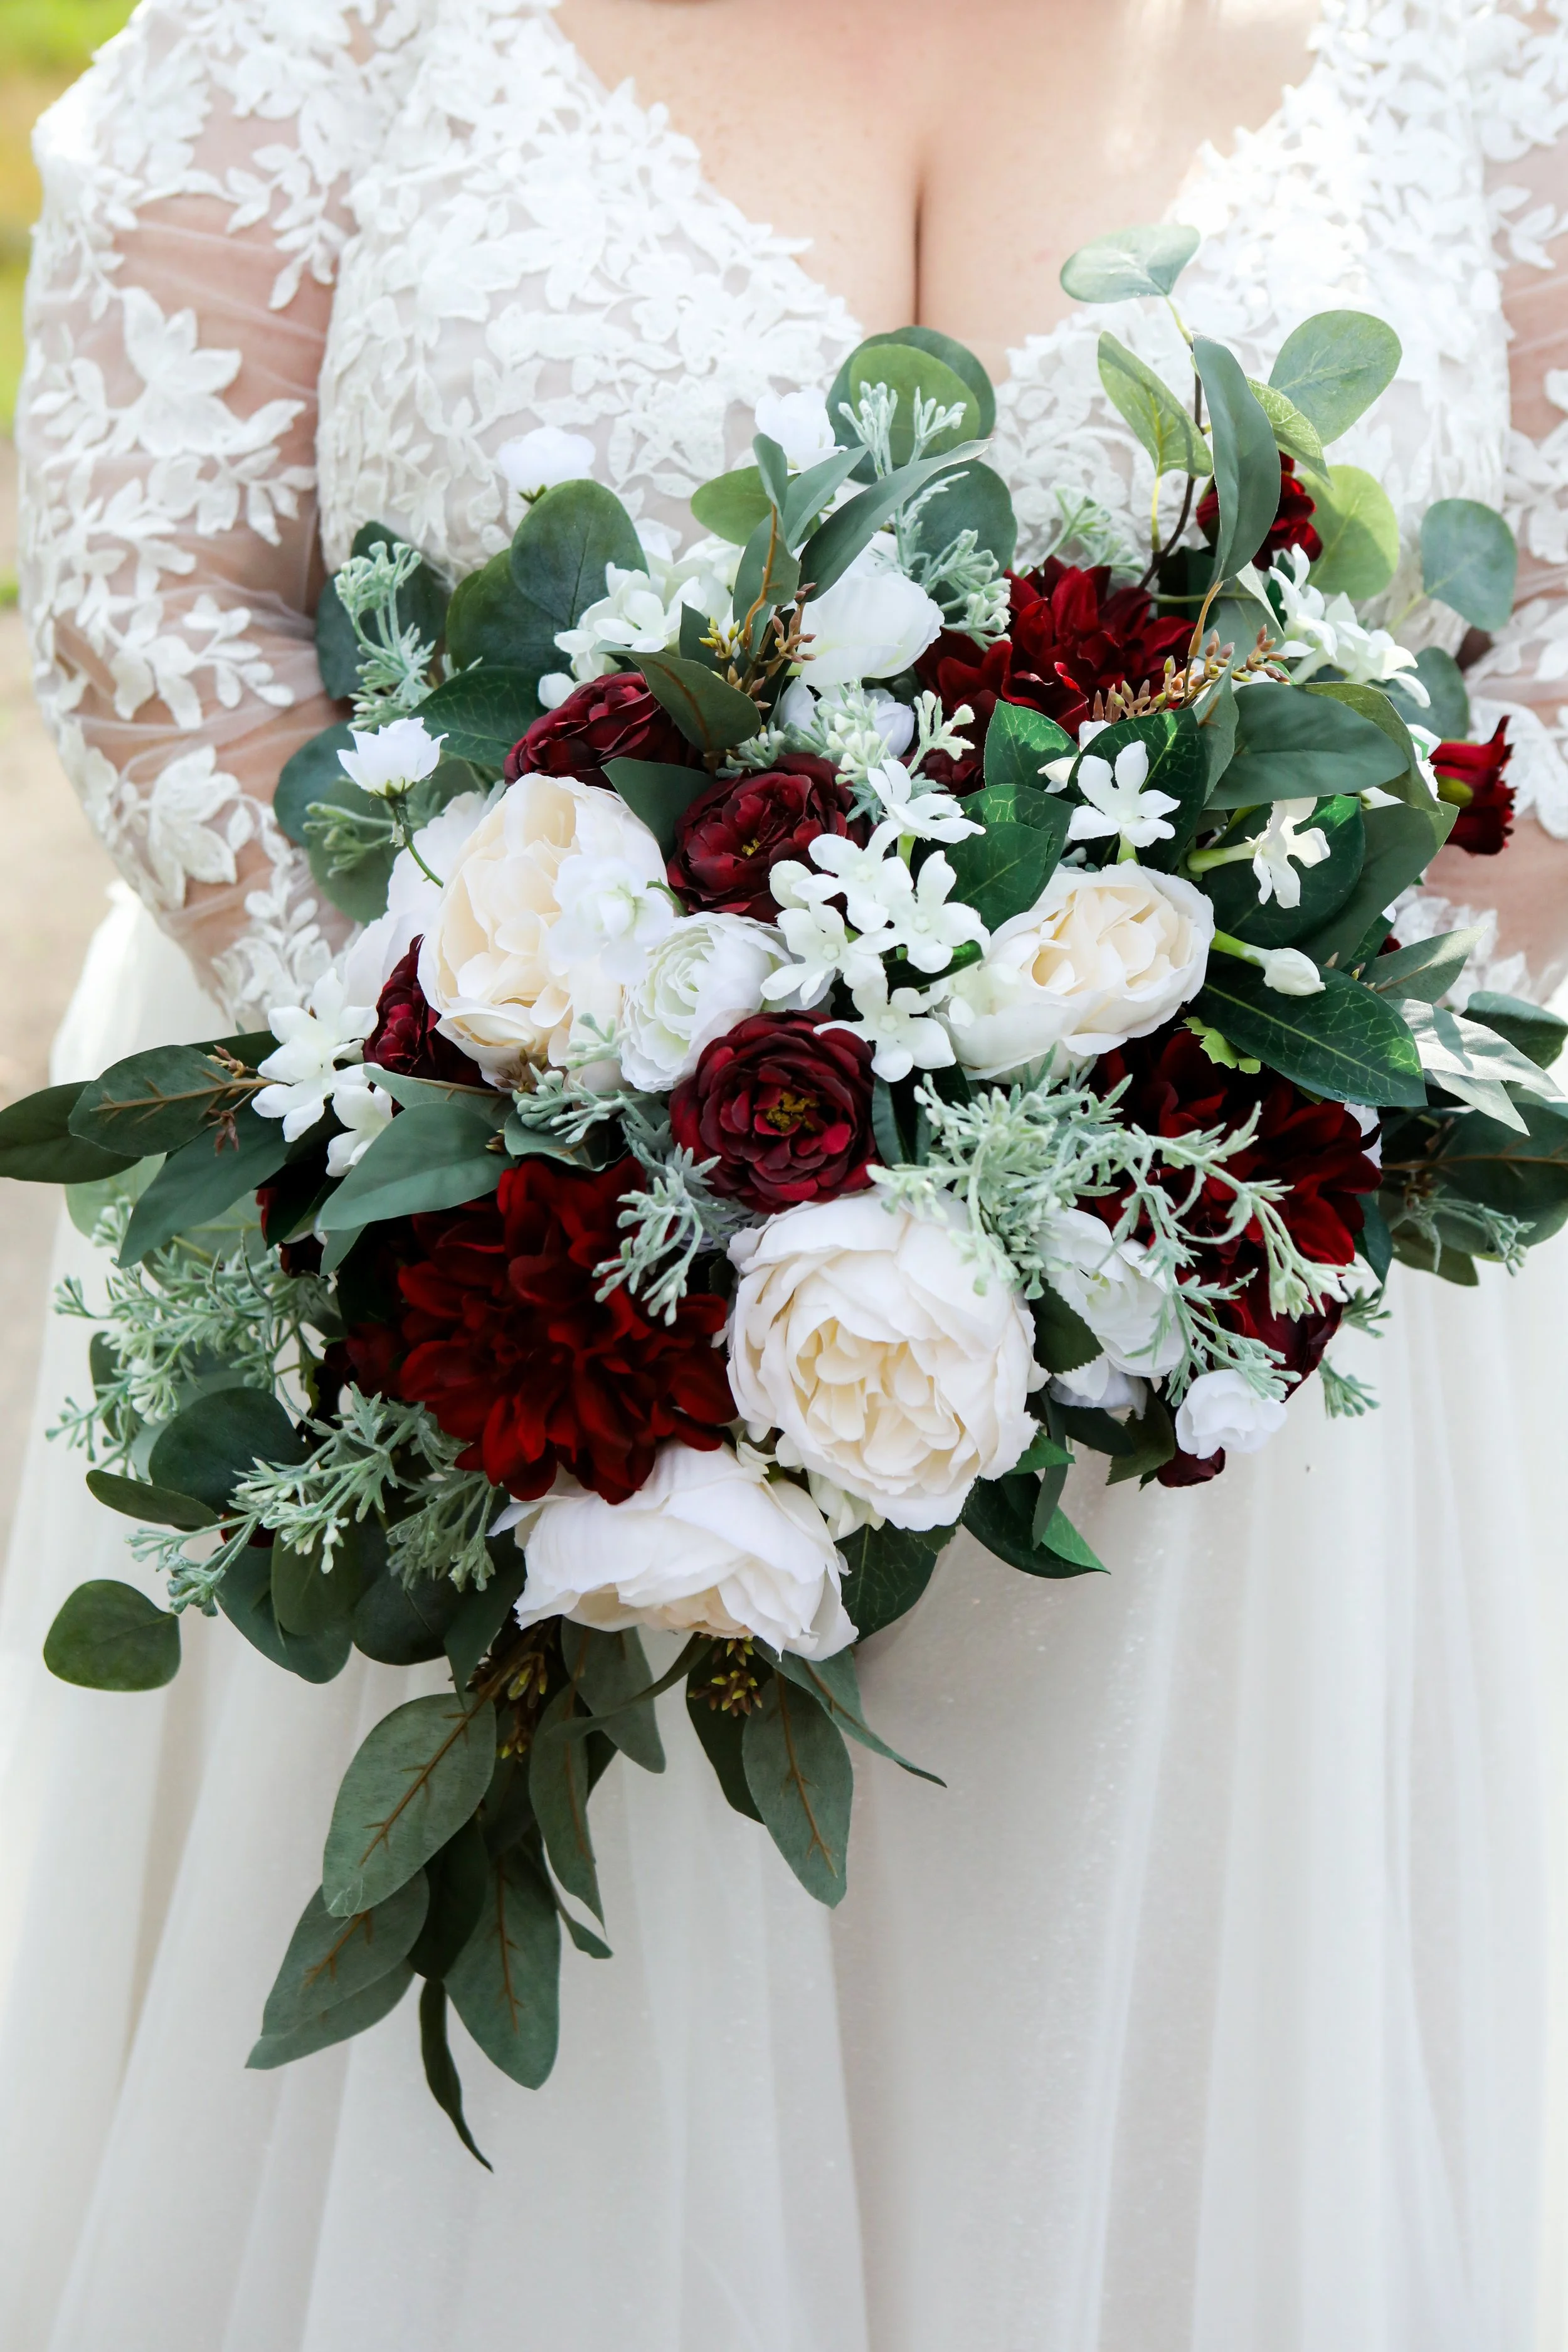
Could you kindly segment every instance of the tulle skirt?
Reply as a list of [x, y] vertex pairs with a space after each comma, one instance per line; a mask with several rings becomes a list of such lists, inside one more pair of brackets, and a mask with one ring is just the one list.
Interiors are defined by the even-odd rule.
[[[1550, 2247], [1563, 2203], [1552, 1974], [1563, 1844], [1563, 1368], [1568, 1357], [1568, 1245], [1473, 1292], [1395, 1275], [1390, 1335], [1342, 1346], [1384, 1402], [1364, 1422], [1331, 1423], [1310, 1393], [1270, 1449], [1193, 1493], [1105, 1491], [1083, 1470], [1068, 1502], [1112, 1572], [1054, 1586], [1024, 1578], [960, 1539], [918, 1611], [861, 1654], [871, 1718], [945, 1790], [858, 1753], [850, 1893], [831, 1916], [804, 1896], [758, 1828], [728, 1811], [673, 1699], [662, 1779], [617, 1764], [594, 1803], [613, 1961], [564, 1957], [562, 2057], [542, 2093], [516, 2090], [452, 2027], [483, 2173], [425, 2093], [412, 1999], [365, 2037], [275, 2074], [244, 2070], [268, 1987], [316, 1873], [337, 1780], [366, 1728], [418, 1684], [358, 1659], [325, 1690], [275, 1671], [225, 1621], [185, 1620], [185, 1664], [166, 1692], [115, 1697], [52, 1682], [38, 1652], [59, 1601], [88, 1576], [135, 1578], [123, 1528], [85, 1495], [80, 1463], [43, 1433], [87, 1377], [83, 1326], [54, 1323], [0, 1613], [0, 2344], [11, 2352], [489, 2352], [497, 2341], [611, 2352], [1551, 2352], [1563, 2345]], [[58, 1076], [83, 1075], [143, 1043], [224, 1026], [139, 909], [122, 902], [100, 934], [58, 1048]], [[54, 1269], [95, 1278], [90, 1248], [66, 1227]]]

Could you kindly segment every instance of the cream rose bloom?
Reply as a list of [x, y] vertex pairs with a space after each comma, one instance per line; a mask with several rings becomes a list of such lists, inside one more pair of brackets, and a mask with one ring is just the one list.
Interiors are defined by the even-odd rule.
[[1037, 1432], [1026, 1399], [1043, 1378], [1032, 1358], [1032, 1322], [1000, 1273], [993, 1269], [984, 1293], [952, 1225], [888, 1210], [875, 1192], [793, 1208], [731, 1243], [731, 1255], [741, 1273], [730, 1322], [730, 1375], [738, 1408], [751, 1423], [777, 1430], [777, 1457], [828, 1482], [898, 1527], [929, 1530], [955, 1521], [975, 1480], [1009, 1471]]
[[1081, 1062], [1160, 1027], [1203, 987], [1215, 923], [1212, 905], [1204, 893], [1184, 880], [1129, 863], [1097, 871], [1058, 867], [1035, 907], [999, 927], [982, 962], [959, 978], [947, 1013], [959, 1061], [973, 1076], [996, 1078], [1050, 1059], [1058, 1052]]
[[417, 975], [422, 991], [439, 1016], [438, 1027], [498, 1082], [515, 1082], [529, 1064], [564, 1063], [594, 1037], [584, 1024], [613, 1031], [620, 1016], [624, 984], [606, 971], [599, 958], [567, 953], [554, 936], [563, 913], [562, 868], [579, 876], [586, 860], [647, 890], [663, 885], [665, 865], [654, 835], [612, 792], [532, 772], [515, 782], [469, 836], [458, 858], [425, 937]]
[[734, 1638], [750, 1635], [806, 1657], [827, 1658], [849, 1645], [856, 1634], [839, 1597], [843, 1565], [820, 1510], [806, 1491], [724, 1448], [706, 1453], [673, 1442], [661, 1449], [649, 1481], [627, 1500], [615, 1506], [583, 1489], [555, 1493], [520, 1514], [527, 1561], [527, 1583], [515, 1612], [523, 1628], [556, 1614], [606, 1632], [641, 1624], [679, 1632], [703, 1631]]

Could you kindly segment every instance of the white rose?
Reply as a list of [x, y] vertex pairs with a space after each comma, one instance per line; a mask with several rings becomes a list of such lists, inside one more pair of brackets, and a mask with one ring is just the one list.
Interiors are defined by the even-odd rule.
[[893, 1212], [873, 1193], [795, 1207], [732, 1242], [730, 1254], [741, 1272], [731, 1318], [730, 1373], [737, 1406], [752, 1423], [778, 1430], [777, 1457], [826, 1479], [897, 1526], [924, 1530], [955, 1520], [974, 1481], [1010, 1470], [1037, 1432], [1026, 1399], [1043, 1378], [1032, 1360], [1032, 1321], [998, 1271], [993, 1268], [984, 1293], [952, 1227]]
[[762, 1007], [763, 981], [788, 963], [788, 954], [777, 931], [748, 919], [722, 913], [705, 913], [679, 920], [652, 955], [645, 971], [626, 995], [618, 1043], [622, 1070], [632, 1086], [651, 1092], [667, 1092], [693, 1072], [706, 1046]]
[[674, 1442], [662, 1447], [649, 1481], [627, 1500], [614, 1506], [586, 1491], [552, 1494], [538, 1507], [526, 1540], [527, 1583], [515, 1614], [523, 1628], [557, 1614], [607, 1632], [642, 1624], [679, 1632], [703, 1631], [734, 1638], [750, 1635], [807, 1657], [829, 1657], [856, 1638], [838, 1591], [843, 1566], [820, 1510], [805, 1491], [722, 1448], [707, 1454]]
[[1125, 863], [1097, 871], [1058, 867], [1035, 907], [1000, 926], [982, 963], [959, 978], [950, 1015], [960, 1061], [969, 1072], [985, 1077], [1004, 1076], [1049, 1058], [1058, 1046], [1076, 1060], [1090, 1059], [1160, 1026], [1202, 989], [1215, 924], [1212, 904], [1200, 889], [1181, 878]]
[[792, 467], [805, 469], [831, 455], [837, 445], [825, 394], [817, 388], [793, 391], [782, 395], [764, 394], [755, 402], [754, 415], [758, 431], [779, 444]]
[[596, 454], [592, 439], [546, 425], [503, 444], [496, 452], [496, 462], [512, 491], [525, 498], [536, 498], [541, 491], [565, 481], [591, 477]]
[[433, 738], [421, 719], [405, 716], [372, 731], [351, 728], [355, 750], [339, 751], [340, 764], [353, 783], [370, 797], [384, 797], [406, 792], [412, 785], [431, 776], [439, 763], [445, 736]]
[[1118, 1242], [1105, 1223], [1089, 1212], [1075, 1209], [1059, 1213], [1050, 1220], [1041, 1251], [1050, 1283], [1100, 1340], [1107, 1362], [1117, 1370], [1150, 1379], [1173, 1370], [1183, 1360], [1185, 1346], [1171, 1309], [1167, 1286], [1146, 1270], [1149, 1253], [1144, 1245], [1131, 1239]]
[[664, 861], [653, 835], [612, 792], [531, 771], [511, 785], [463, 845], [425, 937], [418, 969], [419, 986], [439, 1017], [439, 1028], [498, 1081], [515, 1082], [529, 1063], [564, 1063], [619, 1022], [624, 988], [595, 958], [583, 961], [563, 955], [553, 936], [562, 911], [556, 883], [569, 859], [611, 860], [650, 886], [663, 881]]
[[1115, 1368], [1108, 1355], [1103, 1354], [1069, 1372], [1052, 1377], [1048, 1391], [1056, 1401], [1072, 1406], [1097, 1408], [1113, 1413], [1128, 1410], [1141, 1419], [1145, 1410], [1148, 1391], [1145, 1382]]
[[458, 795], [413, 836], [414, 847], [431, 871], [427, 875], [408, 848], [399, 853], [390, 874], [386, 911], [363, 929], [345, 950], [341, 964], [349, 997], [374, 1004], [395, 968], [433, 919], [440, 904], [441, 889], [429, 874], [445, 879], [453, 871], [460, 850], [485, 814], [486, 796], [477, 792]]
[[1178, 1444], [1184, 1452], [1206, 1460], [1221, 1450], [1244, 1454], [1258, 1451], [1283, 1425], [1288, 1414], [1283, 1402], [1259, 1395], [1237, 1370], [1223, 1370], [1205, 1372], [1193, 1382], [1177, 1412], [1175, 1424]]
[[942, 610], [920, 586], [897, 569], [883, 548], [875, 540], [833, 586], [803, 608], [802, 674], [814, 690], [894, 675], [907, 668], [930, 646], [944, 625]]

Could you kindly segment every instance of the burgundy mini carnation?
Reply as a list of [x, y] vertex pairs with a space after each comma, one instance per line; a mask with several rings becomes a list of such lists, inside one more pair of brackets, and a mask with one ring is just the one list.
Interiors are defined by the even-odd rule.
[[[1279, 501], [1274, 520], [1256, 560], [1263, 563], [1289, 548], [1300, 546], [1312, 562], [1322, 554], [1322, 542], [1314, 524], [1315, 502], [1296, 476], [1293, 457], [1280, 454], [1281, 481]], [[1212, 487], [1198, 504], [1195, 520], [1211, 543], [1218, 535], [1219, 502], [1216, 491]]]
[[1449, 838], [1449, 845], [1477, 855], [1496, 855], [1503, 849], [1511, 831], [1515, 808], [1515, 790], [1504, 779], [1512, 753], [1505, 720], [1500, 720], [1489, 741], [1481, 744], [1456, 741], [1440, 743], [1430, 756], [1441, 785], [1460, 788], [1444, 793], [1444, 798], [1462, 802]]
[[700, 1450], [714, 1450], [734, 1413], [723, 1354], [714, 1345], [727, 1320], [725, 1303], [715, 1295], [690, 1293], [680, 1302], [673, 1325], [651, 1318], [623, 1284], [600, 1299], [598, 1267], [619, 1254], [621, 1207], [641, 1175], [629, 1158], [596, 1173], [533, 1157], [504, 1171], [495, 1200], [414, 1222], [424, 1260], [403, 1267], [404, 1335], [411, 1349], [400, 1372], [403, 1397], [426, 1404], [445, 1431], [468, 1442], [460, 1462], [524, 1500], [542, 1496], [563, 1470], [611, 1503], [624, 1501], [648, 1479], [660, 1444], [674, 1437]]
[[437, 1017], [418, 986], [417, 968], [422, 939], [416, 938], [386, 981], [377, 1003], [377, 1023], [364, 1047], [364, 1060], [392, 1073], [440, 1082], [477, 1087], [485, 1083], [481, 1070], [451, 1041], [442, 1035], [436, 1025]]
[[607, 760], [624, 758], [674, 765], [698, 765], [698, 755], [653, 694], [640, 673], [625, 671], [581, 684], [554, 709], [536, 719], [509, 754], [503, 771], [509, 783], [526, 772], [540, 772], [607, 788], [604, 769]]
[[679, 822], [667, 877], [689, 911], [723, 911], [773, 923], [779, 913], [768, 881], [774, 866], [786, 859], [808, 862], [809, 844], [826, 832], [864, 842], [868, 833], [863, 820], [851, 820], [852, 790], [826, 761], [806, 754], [786, 754], [767, 772], [718, 780], [687, 806]]
[[679, 1085], [669, 1100], [673, 1139], [700, 1160], [717, 1159], [709, 1179], [715, 1190], [768, 1213], [865, 1188], [876, 1147], [871, 1127], [871, 1049], [863, 1039], [802, 1013], [752, 1015], [706, 1048], [692, 1076]]
[[960, 793], [974, 788], [981, 780], [984, 738], [997, 699], [1032, 708], [1053, 719], [1075, 738], [1099, 694], [1160, 679], [1167, 657], [1179, 658], [1190, 635], [1190, 622], [1159, 620], [1148, 594], [1135, 585], [1112, 590], [1110, 567], [1074, 569], [1052, 558], [1033, 572], [1010, 575], [1011, 612], [1008, 635], [984, 651], [958, 633], [944, 632], [916, 665], [922, 685], [938, 693], [949, 714], [966, 702], [974, 713], [972, 753], [956, 761], [937, 756], [925, 763], [933, 779]]

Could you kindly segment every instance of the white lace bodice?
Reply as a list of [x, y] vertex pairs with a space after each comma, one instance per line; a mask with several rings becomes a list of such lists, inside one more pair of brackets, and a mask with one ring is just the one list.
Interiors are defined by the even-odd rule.
[[[704, 181], [699, 152], [627, 87], [606, 92], [561, 33], [546, 0], [149, 0], [39, 129], [46, 199], [30, 296], [31, 353], [17, 430], [25, 470], [24, 583], [42, 698], [70, 774], [121, 866], [238, 1013], [301, 994], [329, 955], [337, 921], [269, 814], [280, 762], [334, 714], [321, 699], [310, 618], [321, 574], [370, 518], [397, 526], [447, 571], [466, 570], [503, 545], [514, 521], [493, 453], [537, 422], [586, 433], [632, 513], [678, 521], [693, 488], [744, 454], [759, 393], [826, 382], [861, 331], [789, 243], [747, 219]], [[1471, 673], [1480, 722], [1512, 712], [1522, 802], [1568, 836], [1568, 285], [1557, 256], [1568, 202], [1568, 0], [1533, 17], [1483, 0], [1327, 0], [1313, 70], [1229, 157], [1202, 152], [1173, 210], [1206, 234], [1182, 292], [1186, 313], [1262, 371], [1290, 323], [1312, 310], [1347, 303], [1385, 315], [1405, 346], [1398, 383], [1335, 454], [1375, 467], [1410, 523], [1435, 497], [1506, 498], [1527, 558], [1516, 620]], [[1147, 509], [1148, 462], [1100, 392], [1094, 355], [1100, 318], [1086, 311], [1021, 347], [1000, 390], [995, 461], [1012, 482], [1028, 549], [1054, 515], [1056, 485], [1087, 488], [1114, 512]], [[1167, 315], [1118, 310], [1116, 329], [1154, 360], [1177, 358]]]

